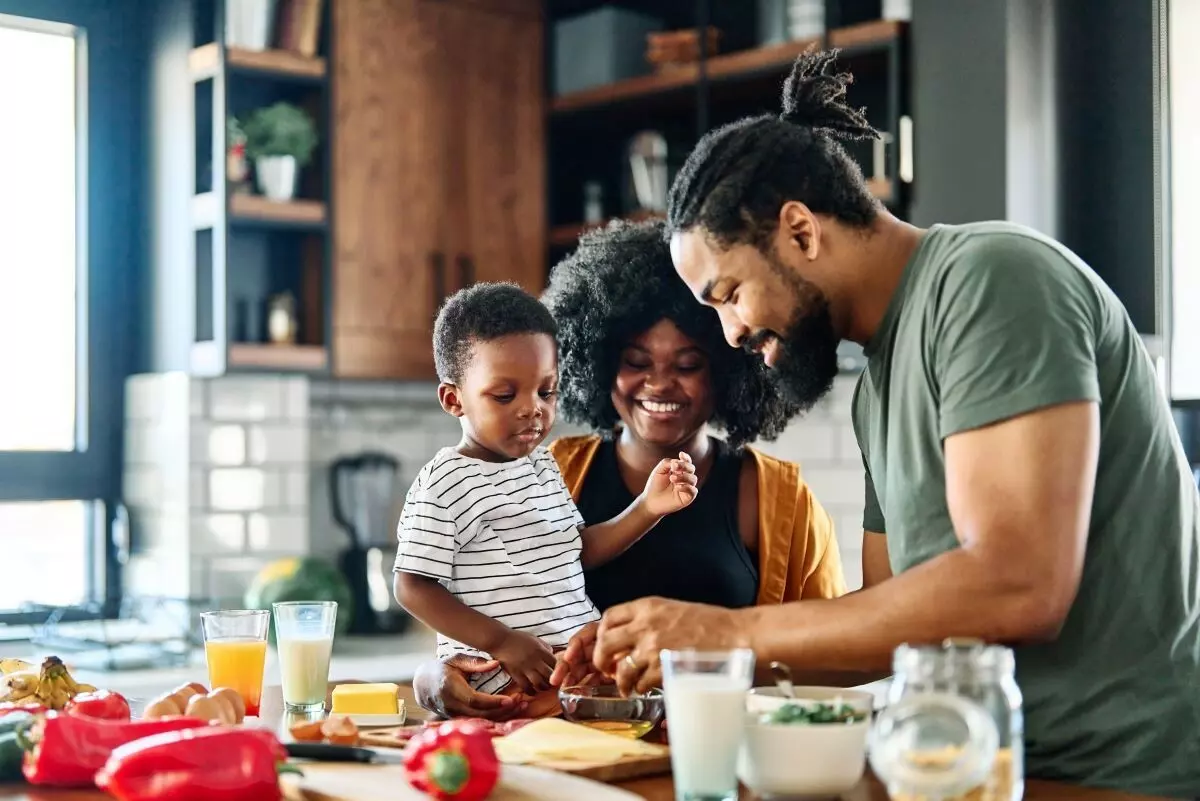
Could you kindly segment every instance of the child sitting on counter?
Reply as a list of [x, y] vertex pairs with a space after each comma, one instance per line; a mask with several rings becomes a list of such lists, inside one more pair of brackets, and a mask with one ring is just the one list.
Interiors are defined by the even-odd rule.
[[534, 693], [547, 689], [556, 654], [583, 625], [598, 619], [598, 611], [585, 594], [583, 569], [602, 564], [624, 552], [666, 515], [688, 506], [698, 494], [695, 468], [686, 454], [659, 462], [640, 496], [618, 517], [586, 528], [551, 454], [541, 444], [554, 424], [558, 376], [555, 320], [541, 302], [512, 283], [480, 283], [454, 293], [439, 311], [434, 328], [433, 342], [441, 408], [461, 421], [462, 437], [456, 446], [443, 448], [421, 470], [408, 492], [399, 524], [394, 586], [396, 598], [410, 614], [438, 632], [438, 658], [463, 653], [496, 661], [500, 667], [470, 676], [471, 685], [481, 693]]

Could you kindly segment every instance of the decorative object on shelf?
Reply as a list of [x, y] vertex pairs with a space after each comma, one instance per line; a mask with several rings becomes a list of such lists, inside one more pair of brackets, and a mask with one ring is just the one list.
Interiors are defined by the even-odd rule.
[[824, 34], [826, 25], [825, 12], [825, 0], [788, 0], [787, 9], [787, 28], [788, 36], [793, 40], [797, 40], [820, 37]]
[[272, 41], [276, 4], [276, 0], [225, 0], [225, 46], [259, 51], [267, 49]]
[[320, 39], [323, 5], [324, 0], [280, 0], [281, 4], [278, 16], [278, 28], [275, 40], [279, 48], [312, 57], [316, 55]]
[[296, 301], [294, 295], [290, 292], [285, 291], [271, 296], [268, 303], [268, 333], [270, 341], [274, 344], [288, 345], [295, 344], [297, 332], [297, 324]]
[[872, 180], [885, 182], [890, 180], [887, 171], [887, 150], [894, 141], [894, 137], [884, 130], [872, 143]]
[[602, 187], [598, 181], [589, 181], [584, 184], [584, 211], [583, 216], [585, 224], [593, 225], [601, 223], [604, 217]]
[[643, 44], [648, 33], [663, 29], [660, 18], [612, 5], [607, 5], [588, 12], [554, 22], [553, 39], [554, 68], [551, 76], [554, 94], [558, 95], [579, 91], [646, 74], [648, 70]]
[[[649, 33], [646, 38], [647, 42], [646, 60], [661, 72], [692, 64], [699, 60], [700, 54], [699, 36], [695, 29], [685, 29], [676, 31]], [[710, 57], [717, 54], [721, 31], [709, 26], [706, 30], [706, 55]]]
[[317, 144], [316, 127], [309, 116], [297, 106], [281, 101], [267, 107], [258, 109], [248, 116], [243, 125], [246, 135], [246, 153], [253, 161], [259, 190], [269, 199], [280, 202], [291, 200], [295, 194], [298, 169], [307, 165]]
[[249, 172], [249, 164], [246, 154], [246, 136], [236, 118], [231, 117], [228, 121], [227, 130], [227, 160], [226, 171], [228, 184], [231, 191], [237, 193], [250, 193]]
[[667, 159], [668, 153], [667, 143], [663, 135], [656, 131], [644, 131], [635, 135], [630, 141], [628, 148], [629, 171], [627, 175], [627, 193], [628, 211], [665, 212], [669, 180]]

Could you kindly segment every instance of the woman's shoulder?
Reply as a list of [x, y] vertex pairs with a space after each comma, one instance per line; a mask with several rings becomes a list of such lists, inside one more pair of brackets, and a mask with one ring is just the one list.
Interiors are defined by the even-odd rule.
[[557, 438], [546, 447], [549, 452], [559, 464], [561, 468], [566, 463], [578, 458], [588, 456], [599, 444], [601, 439], [599, 435], [593, 434], [586, 435], [572, 435]]

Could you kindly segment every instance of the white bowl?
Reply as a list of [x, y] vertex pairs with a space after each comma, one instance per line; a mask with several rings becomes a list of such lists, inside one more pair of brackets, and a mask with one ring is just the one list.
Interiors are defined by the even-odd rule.
[[744, 741], [738, 757], [738, 778], [759, 796], [808, 799], [836, 797], [849, 791], [859, 783], [865, 771], [867, 742], [874, 696], [867, 692], [838, 688], [797, 686], [795, 690], [795, 700], [831, 703], [836, 699], [867, 714], [861, 723], [841, 724], [766, 724], [759, 722], [759, 716], [790, 702], [775, 688], [755, 688], [748, 693]]

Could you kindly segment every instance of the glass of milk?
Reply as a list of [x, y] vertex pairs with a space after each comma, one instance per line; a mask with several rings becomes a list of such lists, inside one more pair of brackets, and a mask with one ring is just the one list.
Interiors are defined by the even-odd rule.
[[324, 709], [327, 694], [331, 653], [337, 612], [337, 603], [330, 601], [317, 602], [280, 602], [273, 605], [283, 698], [286, 710], [311, 711]]
[[676, 801], [736, 801], [738, 794], [737, 759], [744, 732], [745, 698], [752, 683], [755, 660], [753, 652], [747, 648], [728, 651], [663, 650], [660, 655], [664, 680], [666, 714]]

